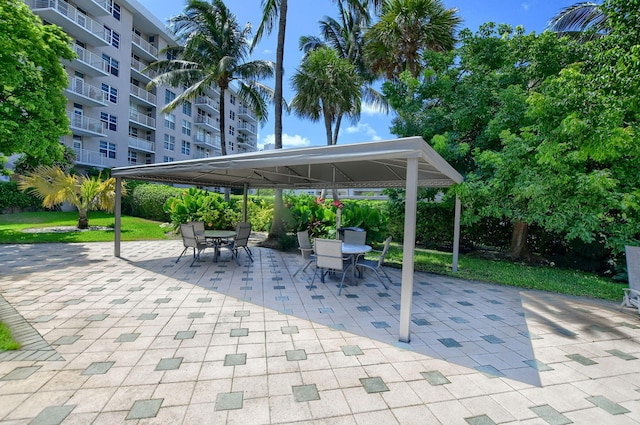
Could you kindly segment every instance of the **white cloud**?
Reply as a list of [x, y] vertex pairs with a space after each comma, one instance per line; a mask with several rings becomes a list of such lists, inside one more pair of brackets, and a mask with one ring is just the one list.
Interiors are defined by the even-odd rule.
[[381, 137], [378, 136], [376, 132], [369, 124], [360, 122], [354, 126], [347, 127], [345, 131], [349, 134], [353, 134], [362, 133], [366, 135], [369, 139], [374, 140], [381, 140]]
[[[282, 139], [283, 148], [287, 148], [304, 147], [308, 146], [312, 143], [308, 138], [298, 135], [289, 135], [283, 132]], [[275, 143], [275, 134], [269, 134], [263, 137], [263, 143], [258, 143], [258, 149], [260, 150], [264, 149], [265, 145]]]
[[264, 54], [269, 54], [273, 53], [273, 51], [269, 49], [266, 49], [264, 50], [263, 51]]
[[525, 11], [528, 11], [529, 9], [529, 5], [526, 3], [522, 3], [521, 6]]
[[384, 112], [378, 107], [374, 105], [369, 103], [363, 102], [361, 105], [361, 113], [365, 115], [384, 115]]

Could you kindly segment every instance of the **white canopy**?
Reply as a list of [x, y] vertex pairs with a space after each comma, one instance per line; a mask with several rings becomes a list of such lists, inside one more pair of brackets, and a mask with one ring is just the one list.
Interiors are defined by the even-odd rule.
[[[200, 159], [114, 168], [111, 173], [119, 182], [123, 178], [202, 186], [297, 189], [320, 188], [369, 188], [404, 187], [406, 191], [400, 322], [400, 340], [408, 343], [410, 339], [409, 332], [413, 284], [417, 191], [417, 187], [447, 187], [463, 181], [463, 177], [420, 137], [410, 137], [390, 140], [353, 144], [264, 151]], [[117, 184], [116, 204], [115, 255], [120, 257], [120, 207], [121, 203], [120, 184]], [[457, 270], [459, 235], [460, 202], [456, 199], [453, 263], [453, 270]]]

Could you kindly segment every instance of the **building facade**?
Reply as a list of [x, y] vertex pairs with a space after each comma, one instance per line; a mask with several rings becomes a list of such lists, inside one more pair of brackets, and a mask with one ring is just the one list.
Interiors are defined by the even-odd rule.
[[62, 62], [69, 77], [69, 85], [65, 91], [71, 133], [60, 141], [75, 152], [77, 168], [101, 168], [202, 158], [220, 155], [220, 131], [226, 131], [227, 154], [255, 151], [257, 146], [257, 122], [254, 112], [243, 105], [232, 90], [226, 92], [227, 129], [219, 129], [220, 92], [214, 89], [190, 103], [184, 104], [168, 114], [159, 111], [180, 93], [180, 89], [157, 87], [150, 91], [145, 88], [155, 75], [145, 69], [150, 63], [162, 59], [162, 49], [175, 42], [165, 26], [136, 0], [25, 0], [32, 11], [46, 23], [59, 25], [70, 36], [77, 59]]

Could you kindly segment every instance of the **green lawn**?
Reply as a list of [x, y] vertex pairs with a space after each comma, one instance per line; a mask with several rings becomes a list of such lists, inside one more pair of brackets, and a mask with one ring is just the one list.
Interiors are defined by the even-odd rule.
[[0, 351], [7, 351], [16, 350], [20, 348], [20, 344], [13, 339], [10, 331], [7, 325], [1, 322], [0, 323]]

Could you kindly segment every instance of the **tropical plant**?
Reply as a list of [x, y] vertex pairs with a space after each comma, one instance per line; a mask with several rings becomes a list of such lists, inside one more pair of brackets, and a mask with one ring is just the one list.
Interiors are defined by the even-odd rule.
[[164, 205], [165, 212], [169, 214], [172, 226], [174, 230], [178, 229], [181, 223], [186, 223], [192, 221], [203, 221], [208, 229], [233, 229], [241, 217], [240, 213], [235, 211], [224, 199], [222, 195], [218, 193], [210, 192], [195, 188], [190, 188], [183, 191], [181, 195], [167, 199]]
[[[253, 111], [260, 122], [264, 122], [267, 117], [267, 101], [273, 94], [272, 90], [258, 81], [273, 76], [273, 63], [265, 60], [246, 61], [249, 55], [251, 28], [249, 22], [242, 28], [238, 23], [236, 18], [221, 0], [214, 0], [210, 3], [203, 0], [189, 0], [183, 13], [171, 19], [170, 27], [176, 36], [179, 45], [166, 47], [162, 52], [172, 59], [160, 60], [150, 64], [148, 68], [158, 72], [158, 76], [149, 83], [149, 87], [157, 86], [184, 87], [187, 88], [161, 110], [168, 113], [185, 102], [193, 101], [198, 97], [206, 94], [209, 89], [219, 88], [221, 98], [224, 100], [231, 83], [235, 81], [239, 87], [237, 94], [245, 105]], [[226, 117], [225, 102], [220, 101], [220, 134], [222, 155], [226, 155]]]
[[457, 13], [457, 8], [446, 9], [441, 0], [385, 0], [382, 6], [380, 20], [371, 27], [365, 36], [365, 51], [367, 59], [373, 71], [383, 75], [388, 79], [393, 79], [406, 70], [414, 77], [418, 76], [424, 66], [422, 53], [426, 50], [430, 50], [442, 52], [453, 49], [455, 42], [455, 31], [462, 20]]
[[[112, 177], [104, 180], [100, 176], [94, 177], [83, 175], [72, 175], [55, 166], [39, 166], [32, 172], [19, 178], [18, 186], [23, 190], [30, 192], [42, 200], [43, 207], [51, 208], [66, 202], [77, 208], [79, 215], [77, 227], [81, 229], [87, 229], [89, 225], [88, 212], [98, 210], [112, 212], [115, 206], [115, 199], [116, 179]], [[126, 194], [126, 187], [123, 181], [122, 192]]]
[[610, 30], [606, 15], [601, 4], [590, 2], [579, 2], [562, 9], [549, 20], [546, 29], [563, 35], [567, 35], [583, 41], [605, 36]]
[[61, 57], [70, 60], [76, 56], [69, 46], [70, 38], [56, 25], [43, 25], [41, 19], [32, 13], [28, 6], [22, 0], [3, 0], [0, 12], [0, 173], [5, 174], [9, 171], [3, 167], [7, 156], [16, 153], [26, 153], [41, 160], [51, 160], [62, 159], [63, 149], [59, 142], [60, 137], [68, 132], [69, 122], [65, 112], [66, 100], [62, 90], [68, 86], [67, 75], [60, 61]]

